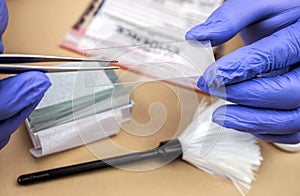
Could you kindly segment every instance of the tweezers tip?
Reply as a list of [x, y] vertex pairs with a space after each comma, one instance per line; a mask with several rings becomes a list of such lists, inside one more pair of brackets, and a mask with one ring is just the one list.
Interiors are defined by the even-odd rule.
[[120, 69], [120, 67], [118, 66], [110, 66], [108, 67], [104, 67], [104, 70], [109, 70]]

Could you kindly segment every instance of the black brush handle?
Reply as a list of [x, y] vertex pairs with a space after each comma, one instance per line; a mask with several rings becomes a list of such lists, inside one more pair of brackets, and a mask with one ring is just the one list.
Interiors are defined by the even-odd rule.
[[134, 153], [106, 159], [89, 162], [67, 166], [38, 172], [27, 174], [22, 175], [18, 177], [17, 182], [21, 185], [23, 185], [35, 183], [48, 180], [81, 173], [95, 170], [107, 168], [129, 163], [140, 161], [147, 159], [153, 158], [172, 159], [172, 160], [179, 156], [182, 152], [182, 148], [179, 140], [175, 139], [167, 142], [162, 142], [159, 147], [149, 151], [141, 152]]

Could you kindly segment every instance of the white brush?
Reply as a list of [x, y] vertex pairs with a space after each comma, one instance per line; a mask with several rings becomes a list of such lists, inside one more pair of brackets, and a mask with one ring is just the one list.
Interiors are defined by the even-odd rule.
[[106, 159], [83, 163], [29, 174], [21, 175], [18, 179], [18, 184], [28, 184], [47, 180], [88, 171], [101, 169], [153, 158], [159, 158], [169, 162], [173, 160], [181, 155], [182, 159], [209, 173], [222, 177], [230, 179], [243, 194], [250, 189], [250, 184], [254, 179], [254, 172], [259, 166], [262, 159], [259, 148], [254, 137], [248, 134], [235, 131], [223, 128], [211, 122], [211, 116], [213, 109], [219, 105], [218, 102], [209, 107], [199, 109], [190, 125], [186, 128], [180, 136], [176, 139], [165, 142], [161, 142], [159, 147], [143, 152], [139, 152]]
[[230, 179], [243, 195], [251, 188], [250, 184], [255, 178], [255, 171], [259, 168], [262, 158], [259, 146], [257, 145], [255, 137], [247, 133], [238, 132], [234, 130], [221, 127], [211, 121], [212, 111], [225, 102], [219, 101], [206, 108], [199, 108], [194, 117], [193, 121], [179, 137], [183, 150], [182, 159], [207, 172], [218, 176]]

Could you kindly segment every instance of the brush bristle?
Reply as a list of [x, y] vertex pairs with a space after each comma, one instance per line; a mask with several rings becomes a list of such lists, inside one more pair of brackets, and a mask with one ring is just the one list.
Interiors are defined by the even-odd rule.
[[192, 164], [198, 168], [214, 175], [230, 179], [243, 195], [245, 193], [251, 188], [251, 183], [255, 178], [255, 171], [259, 168], [262, 158], [259, 147], [256, 142], [256, 139], [252, 135], [221, 127], [211, 121], [212, 110], [222, 103], [218, 102], [207, 108], [203, 109], [199, 109], [190, 125], [186, 129], [179, 137], [183, 150], [183, 155], [182, 159]]

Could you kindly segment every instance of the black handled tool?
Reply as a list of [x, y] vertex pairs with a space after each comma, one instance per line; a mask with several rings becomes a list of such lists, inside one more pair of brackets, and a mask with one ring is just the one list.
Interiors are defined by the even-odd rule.
[[89, 171], [102, 169], [120, 165], [135, 162], [144, 160], [152, 158], [157, 158], [165, 160], [172, 160], [176, 158], [182, 154], [182, 149], [180, 141], [177, 139], [176, 139], [160, 143], [159, 147], [154, 149], [143, 152], [139, 152], [106, 159], [89, 162], [73, 165], [52, 169], [33, 173], [27, 174], [22, 175], [18, 177], [17, 182], [21, 185], [25, 185], [44, 181], [61, 177], [77, 174]]

